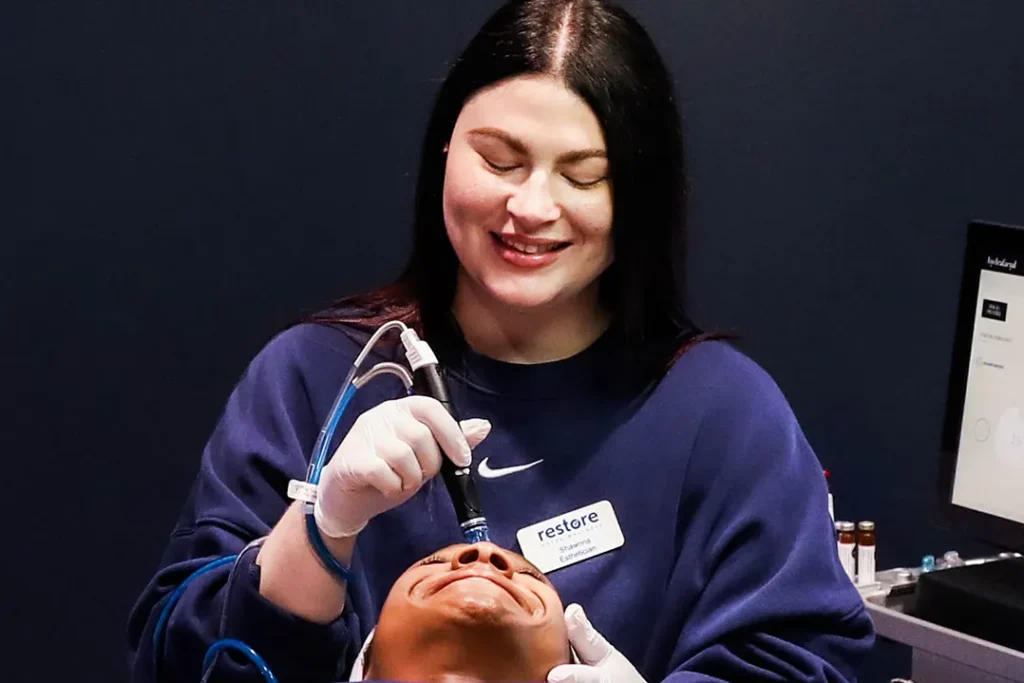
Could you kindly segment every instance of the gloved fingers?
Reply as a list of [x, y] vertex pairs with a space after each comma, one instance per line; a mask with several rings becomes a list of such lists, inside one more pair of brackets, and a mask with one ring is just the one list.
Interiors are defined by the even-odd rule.
[[[436, 462], [439, 458], [437, 445], [413, 446], [402, 440], [397, 439], [378, 452], [380, 458], [400, 480], [398, 490], [404, 492], [417, 491], [424, 481], [424, 473], [421, 458], [427, 457]], [[420, 453], [419, 448], [425, 448], [431, 455], [425, 456]], [[395, 494], [381, 489], [377, 489], [389, 496]]]
[[548, 674], [547, 681], [550, 683], [610, 683], [604, 672], [596, 667], [586, 665], [572, 664], [555, 666]]
[[579, 604], [572, 603], [565, 610], [565, 619], [570, 643], [583, 663], [589, 665], [598, 665], [604, 662], [616, 650], [593, 626], [587, 617], [583, 609]]
[[440, 451], [431, 431], [427, 426], [408, 415], [404, 420], [397, 420], [394, 429], [397, 442], [394, 447], [381, 455], [401, 477], [405, 489], [418, 489], [426, 479], [434, 476], [440, 468]]
[[475, 449], [489, 434], [491, 430], [491, 424], [488, 420], [482, 419], [474, 418], [460, 421], [460, 426], [470, 448]]
[[435, 439], [452, 462], [461, 467], [467, 467], [471, 462], [471, 453], [469, 444], [459, 425], [454, 419], [436, 399], [424, 396], [409, 396], [399, 400], [404, 408], [415, 418], [429, 427]]
[[[350, 466], [353, 477], [357, 481], [378, 491], [385, 496], [392, 497], [400, 495], [403, 491], [402, 478], [391, 467], [387, 458], [400, 459], [397, 454], [386, 456], [380, 449], [377, 457], [364, 459]], [[394, 446], [385, 446], [386, 449], [397, 451], [403, 448], [411, 451], [407, 445], [397, 441]]]

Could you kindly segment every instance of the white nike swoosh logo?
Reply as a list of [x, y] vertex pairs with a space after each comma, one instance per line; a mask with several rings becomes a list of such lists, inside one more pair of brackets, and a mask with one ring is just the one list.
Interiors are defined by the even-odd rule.
[[478, 472], [481, 477], [489, 479], [495, 479], [503, 477], [523, 471], [543, 462], [543, 459], [539, 460], [523, 465], [493, 469], [488, 466], [488, 458], [486, 457], [479, 463]]

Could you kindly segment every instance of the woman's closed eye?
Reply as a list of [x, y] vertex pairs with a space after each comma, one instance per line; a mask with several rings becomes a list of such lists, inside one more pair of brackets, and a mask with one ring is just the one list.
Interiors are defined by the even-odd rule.
[[606, 177], [601, 177], [591, 180], [590, 179], [586, 180], [579, 179], [563, 174], [563, 176], [569, 184], [578, 189], [589, 189], [595, 187], [606, 180]]
[[506, 173], [519, 168], [519, 164], [511, 163], [498, 163], [484, 156], [483, 157], [485, 163], [494, 171], [501, 173]]
[[567, 164], [561, 171], [564, 179], [572, 186], [578, 189], [587, 189], [595, 187], [608, 179], [609, 169], [607, 160], [602, 157], [591, 157]]
[[[589, 174], [583, 177], [563, 173], [562, 176], [571, 186], [577, 189], [590, 189], [595, 187], [607, 180], [607, 176], [602, 175], [595, 177]], [[511, 161], [506, 160], [496, 161], [483, 155], [480, 156], [488, 166], [490, 170], [498, 174], [507, 174], [521, 168], [521, 164]]]

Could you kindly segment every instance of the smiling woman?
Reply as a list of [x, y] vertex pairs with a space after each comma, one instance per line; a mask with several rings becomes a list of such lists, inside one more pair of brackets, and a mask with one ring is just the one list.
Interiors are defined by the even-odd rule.
[[[755, 681], [797, 680], [816, 683], [851, 681], [874, 635], [863, 601], [839, 565], [822, 469], [778, 386], [752, 361], [690, 323], [681, 293], [686, 197], [682, 130], [672, 79], [645, 29], [627, 12], [605, 0], [511, 0], [496, 11], [454, 62], [437, 95], [425, 132], [417, 180], [410, 260], [402, 275], [385, 288], [343, 299], [274, 338], [249, 366], [208, 443], [199, 477], [158, 571], [135, 610], [130, 629], [136, 681], [188, 683], [201, 679], [205, 652], [217, 638], [240, 639], [259, 653], [282, 679], [328, 683], [348, 674], [373, 624], [379, 624], [370, 665], [374, 677], [426, 681], [447, 678], [564, 682]], [[302, 508], [286, 499], [287, 481], [305, 478], [311, 451], [367, 336], [392, 319], [413, 327], [438, 355], [460, 423], [437, 401], [379, 380], [362, 387], [342, 421], [316, 490], [315, 525], [328, 550], [313, 553]], [[480, 498], [495, 543], [516, 549], [548, 573], [559, 594], [519, 556], [489, 546], [447, 547], [461, 536], [450, 498], [443, 486], [430, 486], [444, 459], [478, 473]], [[161, 617], [173, 591], [201, 563], [237, 552], [237, 564], [204, 574], [177, 602], [172, 618]], [[219, 659], [214, 680], [255, 681], [258, 672], [226, 657]], [[446, 550], [401, 574], [414, 560], [441, 546]], [[335, 259], [373, 258], [338, 246]], [[567, 640], [580, 662], [566, 664]], [[392, 352], [378, 350], [373, 360], [393, 360]], [[152, 635], [167, 624], [162, 644]]]
[[453, 308], [464, 318], [503, 320], [509, 311], [552, 311], [562, 320], [586, 320], [587, 326], [571, 330], [578, 343], [588, 344], [608, 326], [608, 316], [579, 315], [581, 311], [598, 310], [599, 277], [613, 262], [612, 230], [613, 212], [608, 163], [602, 126], [586, 102], [556, 77], [541, 75], [515, 79], [485, 89], [471, 97], [457, 120], [448, 147], [443, 207], [447, 235], [460, 263]]
[[544, 681], [550, 669], [571, 660], [561, 600], [551, 583], [523, 557], [488, 543], [450, 546], [413, 565], [394, 584], [385, 603], [370, 646], [365, 653], [365, 672], [355, 669], [353, 679], [359, 678], [426, 683], [444, 680], [461, 679], [477, 681]]

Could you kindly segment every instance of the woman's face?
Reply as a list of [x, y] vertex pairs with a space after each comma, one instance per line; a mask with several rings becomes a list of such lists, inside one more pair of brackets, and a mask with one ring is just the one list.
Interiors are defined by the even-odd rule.
[[488, 543], [449, 546], [410, 567], [395, 583], [384, 605], [373, 637], [367, 673], [369, 678], [427, 683], [464, 677], [484, 681], [544, 681], [552, 667], [569, 662], [570, 655], [563, 609], [559, 596], [548, 580], [521, 556]]
[[613, 260], [611, 233], [613, 210], [604, 137], [599, 122], [587, 104], [554, 77], [525, 75], [482, 90], [467, 102], [458, 118], [448, 148], [443, 204], [448, 236], [471, 286], [487, 298], [518, 310], [571, 302], [581, 295], [595, 295], [597, 279]]

